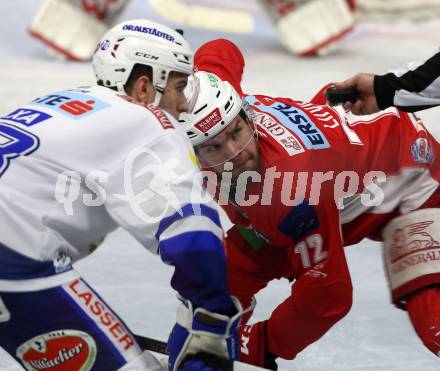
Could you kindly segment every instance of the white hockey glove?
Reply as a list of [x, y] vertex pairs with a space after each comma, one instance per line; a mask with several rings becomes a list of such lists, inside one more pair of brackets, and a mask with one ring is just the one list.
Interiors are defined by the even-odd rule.
[[68, 59], [82, 61], [90, 59], [96, 48], [98, 42], [101, 37], [112, 25], [128, 4], [129, 0], [43, 0], [41, 5], [28, 28], [30, 34], [47, 45], [51, 54], [56, 54]]
[[230, 317], [222, 314], [212, 312], [202, 308], [197, 308], [194, 310], [192, 305], [188, 300], [179, 306], [177, 314], [177, 320], [168, 340], [169, 360], [169, 371], [186, 370], [193, 370], [203, 369], [203, 367], [210, 367], [214, 370], [221, 369], [221, 360], [238, 360], [239, 354], [239, 346], [237, 329], [243, 312], [240, 304], [237, 299], [232, 298], [237, 312]]
[[282, 43], [289, 51], [296, 55], [306, 56], [313, 55], [322, 55], [327, 53], [331, 50], [335, 43], [353, 27], [354, 19], [352, 12], [347, 0], [258, 0], [265, 10], [279, 35]]

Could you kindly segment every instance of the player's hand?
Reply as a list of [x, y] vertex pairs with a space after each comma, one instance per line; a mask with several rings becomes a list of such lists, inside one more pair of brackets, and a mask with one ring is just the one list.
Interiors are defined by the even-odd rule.
[[[168, 340], [169, 360], [169, 371], [183, 370], [218, 371], [222, 370], [221, 361], [231, 361], [238, 360], [239, 356], [239, 345], [237, 328], [243, 311], [237, 299], [233, 298], [235, 308], [231, 309], [232, 313], [228, 316], [223, 314], [212, 312], [203, 308], [198, 308], [194, 309], [191, 302], [185, 301], [179, 306], [177, 317], [177, 322], [174, 327]], [[209, 358], [206, 358], [206, 353], [213, 355]]]
[[349, 102], [344, 103], [343, 106], [347, 111], [351, 111], [353, 114], [360, 115], [364, 115], [374, 113], [380, 111], [376, 98], [374, 90], [374, 75], [361, 73], [363, 74], [358, 74], [342, 82], [334, 83], [336, 89], [354, 89], [358, 92], [358, 97], [357, 101], [353, 103]]

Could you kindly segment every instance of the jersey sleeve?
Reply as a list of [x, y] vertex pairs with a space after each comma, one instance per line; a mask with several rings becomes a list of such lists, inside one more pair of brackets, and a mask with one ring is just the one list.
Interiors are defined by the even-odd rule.
[[223, 81], [228, 81], [240, 95], [243, 95], [240, 83], [241, 84], [242, 77], [245, 64], [243, 55], [238, 47], [230, 41], [225, 39], [216, 39], [208, 42], [199, 47], [194, 57], [194, 65], [196, 71], [204, 71], [213, 73], [220, 77]]
[[171, 282], [172, 287], [196, 306], [219, 312], [230, 310], [232, 305], [226, 279], [225, 257], [223, 247], [223, 234], [217, 209], [213, 201], [203, 194], [201, 176], [191, 147], [175, 129], [166, 131], [163, 135], [151, 142], [133, 149], [110, 173], [107, 192], [106, 208], [111, 216], [118, 224], [129, 232], [142, 244], [151, 251], [160, 254], [162, 261], [175, 267]]
[[410, 63], [395, 71], [382, 75], [376, 75], [374, 79], [374, 89], [379, 107], [383, 109], [394, 106], [403, 111], [409, 112], [413, 112], [440, 105], [440, 51], [422, 63]]
[[[285, 352], [299, 353], [306, 347], [323, 336], [334, 324], [347, 314], [352, 305], [352, 286], [347, 264], [344, 253], [337, 209], [332, 205], [323, 203], [317, 206], [302, 204], [293, 213], [294, 217], [284, 224], [284, 232], [293, 234], [294, 240], [294, 246], [291, 257], [291, 263], [294, 269], [296, 278], [292, 286], [292, 293], [283, 304], [276, 308], [272, 314], [270, 323], [279, 328], [273, 330], [282, 338], [288, 339], [292, 347]], [[311, 231], [303, 236], [298, 235], [299, 225], [306, 225]], [[287, 333], [288, 329], [295, 329], [295, 334]], [[287, 328], [282, 325], [289, 321]]]

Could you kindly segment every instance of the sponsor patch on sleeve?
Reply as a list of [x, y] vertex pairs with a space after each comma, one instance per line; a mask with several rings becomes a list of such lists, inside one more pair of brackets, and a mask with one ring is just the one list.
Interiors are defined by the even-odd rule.
[[37, 98], [31, 104], [53, 110], [71, 119], [77, 120], [86, 117], [110, 106], [111, 105], [93, 96], [77, 91], [67, 90], [61, 92]]
[[330, 148], [330, 144], [322, 132], [304, 111], [297, 107], [292, 106], [270, 99], [263, 101], [258, 100], [255, 96], [248, 96], [244, 99], [251, 105], [258, 107], [259, 111], [269, 114], [298, 136], [308, 150], [316, 150]]
[[305, 151], [303, 147], [300, 143], [291, 132], [284, 127], [269, 116], [269, 115], [259, 112], [255, 112], [256, 122], [259, 128], [262, 129], [277, 142], [281, 145], [284, 150], [291, 156], [296, 155]]

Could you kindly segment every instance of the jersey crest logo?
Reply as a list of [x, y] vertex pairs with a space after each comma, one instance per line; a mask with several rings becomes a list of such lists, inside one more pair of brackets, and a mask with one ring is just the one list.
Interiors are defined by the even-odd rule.
[[418, 138], [411, 146], [411, 151], [415, 161], [421, 164], [426, 164], [434, 162], [435, 156], [431, 147], [430, 146], [427, 138]]
[[31, 104], [54, 110], [71, 119], [78, 120], [88, 116], [97, 112], [110, 106], [111, 105], [93, 96], [75, 91], [70, 91], [68, 90], [35, 99]]

